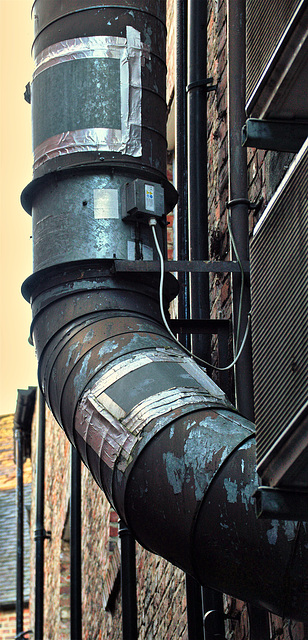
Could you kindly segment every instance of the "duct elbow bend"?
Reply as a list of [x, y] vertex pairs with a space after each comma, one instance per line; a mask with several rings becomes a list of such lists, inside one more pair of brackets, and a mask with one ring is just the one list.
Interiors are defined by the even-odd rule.
[[258, 485], [255, 456], [254, 426], [238, 414], [222, 392], [199, 366], [180, 349], [160, 323], [158, 304], [145, 288], [107, 281], [94, 286], [91, 292], [88, 288], [60, 296], [48, 295], [48, 305], [42, 293], [33, 303], [36, 310], [33, 326], [34, 339], [38, 353], [40, 382], [51, 410], [79, 451], [82, 459], [119, 514], [143, 546], [160, 555], [194, 576], [200, 583], [265, 607], [275, 612], [299, 619], [307, 617], [308, 605], [305, 593], [305, 571], [307, 557], [305, 524], [298, 530], [294, 522], [262, 521], [256, 520], [253, 494]]

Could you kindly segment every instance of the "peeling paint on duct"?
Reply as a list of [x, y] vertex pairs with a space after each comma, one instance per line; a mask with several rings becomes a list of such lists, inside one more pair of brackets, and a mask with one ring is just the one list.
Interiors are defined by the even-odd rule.
[[298, 523], [295, 521], [284, 521], [283, 524], [283, 528], [286, 536], [289, 541], [291, 541], [295, 539]]
[[175, 494], [181, 493], [185, 476], [185, 463], [183, 459], [177, 458], [172, 452], [168, 452], [163, 454], [163, 458], [166, 466], [166, 470], [168, 481], [173, 488]]
[[237, 501], [237, 481], [232, 481], [229, 477], [227, 480], [227, 477], [224, 481], [224, 486], [226, 490], [227, 496], [227, 501], [230, 503], [236, 503]]
[[94, 334], [94, 330], [92, 329], [90, 329], [85, 336], [83, 341], [84, 343], [91, 342], [92, 338], [93, 340]]
[[267, 535], [268, 541], [270, 545], [275, 545], [277, 541], [278, 535], [279, 520], [272, 520], [271, 522], [272, 528], [267, 531]]
[[253, 442], [249, 440], [248, 441], [242, 444], [240, 448], [240, 451], [245, 450], [246, 450], [250, 449], [253, 444]]
[[241, 498], [247, 512], [249, 511], [250, 505], [254, 505], [254, 501], [253, 497], [252, 497], [256, 489], [257, 482], [253, 479], [252, 479], [250, 484], [247, 484], [244, 489], [241, 489]]
[[91, 352], [89, 352], [85, 357], [83, 361], [83, 363], [81, 367], [78, 376], [77, 374], [74, 380], [74, 386], [77, 387], [79, 386], [79, 380], [82, 380], [86, 374], [87, 369], [89, 361], [91, 357]]
[[79, 342], [76, 343], [71, 345], [69, 349], [68, 350], [68, 355], [66, 363], [66, 367], [68, 367], [72, 357], [73, 353], [75, 352], [79, 345]]
[[[195, 486], [195, 494], [196, 500], [201, 500], [213, 474], [211, 471], [207, 472], [205, 470], [210, 462], [211, 463], [216, 450], [217, 452], [217, 442], [214, 432], [212, 441], [209, 437], [209, 433], [200, 427], [191, 430], [185, 443], [184, 448], [184, 453], [185, 465], [191, 468], [193, 474]], [[225, 457], [223, 452], [222, 459]]]
[[102, 346], [99, 351], [99, 356], [101, 357], [104, 355], [116, 350], [118, 348], [118, 344], [115, 341], [111, 340], [106, 340]]

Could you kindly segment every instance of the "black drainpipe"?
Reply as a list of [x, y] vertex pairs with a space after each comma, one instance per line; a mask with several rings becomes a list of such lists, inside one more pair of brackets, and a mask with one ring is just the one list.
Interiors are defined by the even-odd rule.
[[122, 636], [123, 640], [137, 640], [138, 636], [137, 619], [136, 575], [135, 540], [133, 535], [129, 530], [124, 521], [120, 519], [119, 526], [119, 534], [121, 545], [121, 590], [122, 612]]
[[[240, 259], [249, 260], [249, 232], [248, 225], [249, 207], [247, 180], [247, 150], [242, 145], [241, 135], [245, 120], [246, 86], [246, 0], [239, 0], [235, 2], [228, 0], [228, 87], [228, 151], [229, 173], [229, 203], [232, 231]], [[249, 334], [243, 352], [236, 365], [235, 372], [236, 399], [238, 408], [250, 421], [254, 419], [252, 362], [251, 334]], [[233, 298], [234, 334], [236, 334], [238, 322], [241, 321], [240, 340], [242, 340], [250, 307], [250, 285], [249, 276], [245, 273], [245, 282], [242, 305], [241, 319], [239, 319], [239, 307], [241, 284], [240, 275], [233, 273]], [[267, 638], [270, 633], [268, 612], [248, 604], [250, 627], [250, 634], [252, 639]]]
[[204, 640], [204, 627], [203, 620], [204, 616], [200, 585], [193, 577], [186, 573], [186, 591], [187, 613], [188, 640]]
[[38, 416], [36, 460], [36, 521], [34, 539], [35, 537], [35, 640], [43, 640], [44, 618], [44, 540], [50, 535], [46, 533], [44, 526], [44, 492], [45, 470], [45, 400], [43, 395], [40, 391], [39, 395], [38, 412]]
[[[228, 0], [228, 16], [227, 20], [228, 28], [228, 152], [229, 174], [229, 206], [232, 230], [238, 253], [241, 260], [249, 260], [249, 230], [248, 223], [249, 207], [247, 180], [247, 153], [246, 148], [242, 146], [241, 139], [242, 128], [245, 123], [246, 62], [246, 0]], [[251, 337], [249, 334], [242, 353], [235, 367], [235, 378], [236, 400], [238, 410], [250, 420], [254, 420], [252, 362]], [[239, 338], [240, 345], [245, 331], [248, 314], [250, 310], [250, 285], [249, 276], [245, 275], [245, 283], [243, 297], [241, 318], [238, 317], [239, 310], [241, 283], [241, 274], [233, 274], [232, 282], [233, 300], [234, 335], [236, 335], [238, 322], [241, 322]]]
[[[33, 216], [34, 273], [23, 286], [24, 295], [31, 301], [33, 314], [32, 333], [39, 362], [39, 381], [50, 408], [116, 511], [141, 545], [164, 557], [207, 586], [270, 609], [276, 613], [299, 619], [308, 617], [305, 583], [308, 560], [308, 541], [304, 526], [295, 534], [295, 523], [256, 521], [253, 494], [258, 484], [256, 469], [254, 426], [239, 414], [216, 385], [173, 340], [161, 322], [157, 278], [116, 273], [122, 262], [134, 253], [136, 260], [147, 254], [157, 257], [146, 213], [154, 205], [159, 241], [164, 249], [165, 241], [161, 203], [164, 190], [167, 211], [174, 205], [174, 193], [165, 176], [166, 144], [164, 136], [165, 118], [165, 52], [164, 2], [132, 0], [127, 8], [91, 0], [60, 3], [35, 0], [36, 30], [35, 48], [36, 70], [31, 90], [33, 111], [35, 158], [35, 179], [23, 195], [23, 203]], [[172, 277], [166, 284], [164, 301], [166, 308], [171, 297]], [[106, 77], [106, 92], [96, 90], [102, 76]]]
[[35, 403], [36, 391], [36, 387], [29, 387], [27, 391], [19, 389], [18, 393], [14, 418], [14, 450], [16, 466], [17, 484], [16, 488], [17, 508], [17, 545], [16, 568], [16, 634], [21, 634], [23, 630], [24, 587], [24, 489], [23, 466], [25, 459], [31, 456], [31, 429]]
[[[189, 256], [191, 260], [208, 260], [209, 255], [208, 246], [208, 200], [207, 177], [207, 3], [203, 0], [188, 0], [188, 65], [187, 88], [188, 122], [188, 201], [189, 223]], [[190, 283], [190, 298], [191, 318], [199, 320], [208, 320], [210, 315], [208, 274], [191, 274]], [[192, 339], [193, 353], [209, 362], [210, 356], [210, 341], [208, 335], [194, 335]]]
[[[187, 90], [188, 134], [188, 201], [189, 223], [189, 255], [191, 260], [208, 260], [209, 256], [208, 225], [208, 213], [207, 130], [208, 126], [207, 115], [207, 97], [208, 91], [207, 68], [207, 3], [202, 0], [188, 0], [188, 59]], [[211, 640], [224, 626], [223, 617], [218, 614], [222, 609], [222, 594], [205, 588], [202, 592], [194, 580], [189, 577], [186, 581], [187, 606], [193, 608], [190, 613], [188, 609], [188, 626], [189, 638], [203, 638], [205, 633], [206, 640]], [[210, 318], [209, 284], [208, 274], [190, 274], [190, 312], [193, 319], [206, 320]], [[192, 349], [194, 353], [208, 362], [210, 359], [210, 336], [205, 334], [192, 336]], [[204, 623], [204, 615], [215, 605], [216, 612], [207, 623], [206, 629]]]
[[[187, 140], [187, 97], [186, 93], [187, 77], [187, 0], [176, 0], [175, 9], [176, 47], [175, 99], [175, 153], [176, 175], [175, 183], [178, 194], [177, 211], [177, 234], [176, 238], [177, 254], [177, 260], [188, 260], [189, 256], [188, 223], [188, 171]], [[178, 312], [179, 318], [189, 319], [189, 278], [187, 273], [180, 273], [178, 277], [180, 288], [178, 299]], [[190, 342], [187, 336], [183, 338], [183, 343], [186, 347], [190, 347]]]
[[72, 445], [71, 450], [71, 478], [70, 517], [70, 589], [70, 628], [71, 640], [82, 640], [82, 599], [81, 595], [82, 583], [81, 558], [81, 460], [78, 452]]

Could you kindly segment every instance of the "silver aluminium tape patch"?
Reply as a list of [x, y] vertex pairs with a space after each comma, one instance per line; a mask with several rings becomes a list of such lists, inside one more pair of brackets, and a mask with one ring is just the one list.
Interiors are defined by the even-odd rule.
[[[188, 357], [171, 348], [152, 350], [131, 356], [114, 366], [102, 376], [92, 389], [86, 392], [79, 404], [75, 421], [75, 429], [90, 447], [93, 440], [97, 440], [96, 450], [104, 462], [112, 469], [120, 457], [124, 466], [145, 427], [155, 418], [159, 424], [164, 416], [180, 409], [185, 412], [201, 406], [211, 409], [223, 408], [230, 409], [232, 405], [216, 385]], [[188, 372], [201, 385], [197, 387], [175, 387], [164, 390], [147, 397], [136, 405], [127, 412], [108, 395], [108, 388], [116, 382], [133, 371], [154, 362], [176, 362]]]
[[[40, 143], [34, 150], [34, 170], [50, 159], [73, 153], [87, 151], [99, 151], [118, 152], [136, 157], [142, 155], [141, 128], [141, 105], [142, 95], [141, 68], [144, 64], [145, 59], [150, 57], [148, 46], [142, 43], [140, 33], [132, 27], [128, 26], [126, 30], [126, 38], [118, 37], [102, 36], [79, 38], [63, 41], [50, 46], [40, 53], [35, 62], [35, 70], [33, 76], [33, 84], [37, 78], [47, 70], [58, 65], [86, 59], [118, 59], [120, 63], [120, 82], [118, 90], [120, 95], [121, 111], [121, 129], [92, 127], [66, 131], [61, 131]], [[44, 113], [39, 115], [44, 118]]]

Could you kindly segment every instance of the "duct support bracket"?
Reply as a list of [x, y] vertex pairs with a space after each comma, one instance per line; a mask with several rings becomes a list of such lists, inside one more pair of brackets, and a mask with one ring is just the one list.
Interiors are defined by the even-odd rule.
[[[213, 273], [240, 273], [241, 270], [238, 261], [210, 261], [194, 260], [190, 261], [182, 260], [169, 260], [164, 262], [164, 268], [165, 272], [191, 272], [200, 273], [204, 272]], [[147, 273], [160, 271], [160, 265], [159, 261], [149, 261], [141, 260], [137, 261], [125, 260], [114, 260], [114, 273], [137, 272], [143, 272]], [[250, 273], [249, 261], [242, 261], [242, 266], [245, 273]]]
[[297, 491], [264, 486], [260, 486], [256, 491], [254, 495], [256, 502], [256, 513], [258, 518], [265, 518], [281, 520], [301, 521], [308, 522], [308, 491]]
[[249, 118], [243, 127], [242, 132], [242, 145], [246, 147], [251, 147], [266, 150], [272, 150], [297, 153], [305, 141], [308, 135], [308, 121], [284, 120], [266, 120], [253, 118]]
[[228, 335], [231, 331], [232, 323], [231, 325], [231, 320], [225, 319], [184, 319], [181, 318], [177, 319], [170, 319], [169, 323], [171, 330], [175, 333], [182, 333], [197, 334], [201, 333], [206, 334], [216, 334], [224, 333]]

